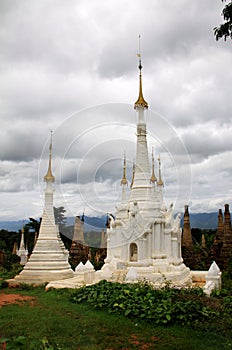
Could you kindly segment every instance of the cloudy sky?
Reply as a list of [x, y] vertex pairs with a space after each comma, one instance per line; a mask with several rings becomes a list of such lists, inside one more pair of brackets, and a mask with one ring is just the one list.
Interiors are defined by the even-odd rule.
[[155, 157], [161, 155], [163, 176], [165, 184], [165, 200], [174, 202], [176, 211], [181, 210], [184, 204], [190, 204], [190, 212], [207, 212], [216, 211], [226, 203], [232, 204], [232, 161], [232, 101], [231, 94], [232, 72], [230, 68], [232, 59], [231, 42], [215, 41], [212, 29], [222, 22], [221, 12], [223, 5], [220, 0], [132, 0], [126, 1], [88, 0], [41, 0], [1, 0], [0, 7], [0, 116], [1, 120], [0, 137], [0, 195], [1, 203], [0, 220], [26, 219], [30, 216], [38, 217], [42, 215], [44, 186], [43, 177], [46, 173], [50, 130], [53, 130], [53, 171], [56, 178], [55, 189], [55, 206], [65, 206], [68, 215], [78, 215], [85, 209], [86, 215], [102, 215], [107, 211], [113, 212], [121, 194], [122, 159], [125, 150], [127, 155], [128, 177], [130, 181], [132, 164], [135, 159], [136, 117], [133, 106], [138, 94], [138, 70], [137, 66], [138, 38], [140, 33], [143, 70], [143, 85], [144, 95], [149, 104], [147, 119], [149, 153], [154, 147]]

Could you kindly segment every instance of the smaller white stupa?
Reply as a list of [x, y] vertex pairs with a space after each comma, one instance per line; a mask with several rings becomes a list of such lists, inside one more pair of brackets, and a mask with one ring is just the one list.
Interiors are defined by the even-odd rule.
[[24, 239], [24, 228], [22, 228], [21, 233], [21, 237], [20, 246], [18, 250], [17, 249], [16, 253], [20, 258], [20, 263], [21, 265], [25, 265], [28, 259], [28, 249], [27, 251]]
[[13, 279], [7, 281], [11, 285], [15, 285], [20, 283], [33, 284], [37, 285], [56, 280], [61, 280], [72, 277], [74, 273], [68, 262], [68, 254], [59, 236], [58, 230], [55, 222], [53, 206], [53, 182], [56, 180], [52, 173], [52, 169], [51, 165], [52, 161], [52, 133], [51, 136], [48, 171], [44, 178], [46, 183], [45, 198], [45, 202], [39, 234], [36, 244], [30, 258], [19, 275], [18, 275]]

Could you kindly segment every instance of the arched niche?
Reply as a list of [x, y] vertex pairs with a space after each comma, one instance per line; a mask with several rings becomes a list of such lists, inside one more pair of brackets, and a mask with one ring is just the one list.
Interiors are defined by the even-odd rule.
[[131, 243], [130, 246], [130, 261], [138, 261], [138, 248], [136, 243]]

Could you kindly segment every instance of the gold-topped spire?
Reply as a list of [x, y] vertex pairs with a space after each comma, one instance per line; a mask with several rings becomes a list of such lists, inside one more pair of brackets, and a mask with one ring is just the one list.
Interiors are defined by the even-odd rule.
[[159, 186], [163, 186], [164, 184], [161, 177], [161, 164], [160, 155], [158, 156], [159, 168], [159, 179], [157, 183]]
[[124, 151], [124, 161], [123, 172], [123, 176], [121, 181], [121, 185], [128, 185], [128, 182], [126, 178], [126, 155]]
[[55, 180], [55, 178], [52, 173], [51, 163], [52, 159], [52, 130], [51, 132], [50, 144], [49, 149], [49, 162], [47, 174], [44, 176], [44, 180], [46, 181], [50, 181], [54, 182]]
[[140, 71], [139, 80], [139, 96], [137, 100], [134, 105], [134, 107], [135, 109], [140, 108], [148, 109], [148, 104], [145, 100], [143, 96], [142, 87], [142, 65], [141, 61], [140, 44], [140, 34], [139, 37], [139, 53], [137, 55], [139, 58], [139, 63], [138, 67]]
[[150, 180], [151, 183], [155, 183], [157, 180], [156, 175], [155, 177], [154, 165], [154, 161], [153, 146], [152, 149], [152, 174]]

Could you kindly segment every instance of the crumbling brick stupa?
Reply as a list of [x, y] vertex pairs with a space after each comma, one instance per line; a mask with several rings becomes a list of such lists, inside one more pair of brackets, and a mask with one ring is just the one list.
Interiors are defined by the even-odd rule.
[[225, 204], [224, 217], [221, 209], [219, 209], [218, 216], [218, 222], [217, 233], [216, 231], [214, 242], [211, 249], [210, 255], [210, 259], [211, 261], [215, 260], [221, 270], [227, 270], [230, 262], [232, 258], [232, 236], [231, 217], [229, 208], [229, 204]]

